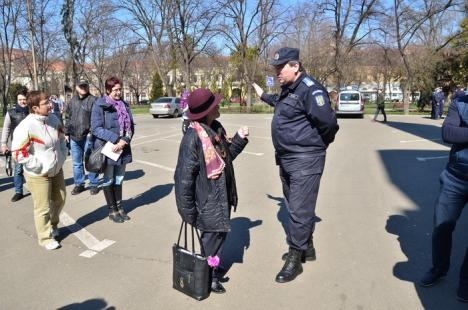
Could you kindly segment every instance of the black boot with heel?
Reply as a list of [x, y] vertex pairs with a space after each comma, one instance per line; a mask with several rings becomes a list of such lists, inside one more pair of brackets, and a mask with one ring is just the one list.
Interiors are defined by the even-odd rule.
[[114, 185], [114, 194], [116, 201], [117, 208], [120, 215], [122, 219], [126, 221], [130, 220], [130, 218], [127, 214], [123, 208], [122, 203], [122, 185]]
[[121, 217], [117, 207], [116, 200], [114, 194], [114, 192], [113, 185], [109, 186], [103, 186], [103, 190], [108, 208], [109, 208], [109, 219], [114, 222], [117, 223], [123, 223], [124, 219]]

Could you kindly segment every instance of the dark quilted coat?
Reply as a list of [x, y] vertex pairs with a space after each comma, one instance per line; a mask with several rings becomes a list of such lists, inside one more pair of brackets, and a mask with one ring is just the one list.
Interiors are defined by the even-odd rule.
[[214, 121], [211, 128], [203, 124], [202, 125], [212, 139], [218, 133], [225, 150], [226, 155], [224, 159], [226, 166], [221, 176], [217, 179], [208, 179], [201, 142], [196, 132], [192, 127], [188, 129], [181, 142], [176, 170], [174, 175], [176, 200], [178, 211], [184, 221], [193, 224], [199, 229], [203, 231], [220, 232], [226, 232], [230, 230], [230, 217], [231, 207], [236, 208], [237, 204], [237, 196], [234, 172], [232, 162], [242, 151], [248, 142], [248, 139], [242, 139], [237, 133], [232, 139], [232, 141], [227, 141], [223, 133], [224, 129], [219, 122]]

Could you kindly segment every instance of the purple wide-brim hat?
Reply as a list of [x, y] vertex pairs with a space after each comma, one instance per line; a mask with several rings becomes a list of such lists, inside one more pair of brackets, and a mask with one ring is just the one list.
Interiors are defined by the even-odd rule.
[[187, 116], [190, 120], [194, 121], [202, 119], [218, 106], [222, 98], [220, 95], [216, 95], [207, 89], [200, 88], [194, 90], [188, 97], [188, 104], [189, 108], [187, 112]]

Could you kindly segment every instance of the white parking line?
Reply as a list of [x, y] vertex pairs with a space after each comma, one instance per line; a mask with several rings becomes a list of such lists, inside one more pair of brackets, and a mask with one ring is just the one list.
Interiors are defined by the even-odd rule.
[[239, 127], [246, 126], [250, 128], [268, 129], [270, 129], [270, 127], [266, 127], [252, 126], [244, 124], [230, 123], [223, 123], [223, 125], [228, 126], [236, 127], [237, 126]]
[[257, 153], [245, 151], [241, 152], [243, 153], [256, 156], [262, 156], [265, 154], [263, 153]]
[[425, 139], [409, 140], [403, 140], [399, 142], [401, 143], [410, 143], [417, 142], [434, 141], [440, 141], [443, 139], [439, 138], [435, 138], [437, 139]]
[[416, 160], [423, 162], [430, 160], [445, 159], [449, 157], [447, 156], [439, 156], [435, 157], [416, 157]]
[[72, 218], [66, 213], [62, 212], [60, 216], [60, 220], [63, 225], [71, 226], [70, 230], [88, 249], [80, 254], [79, 256], [90, 258], [92, 257], [106, 248], [115, 243], [115, 241], [106, 239], [100, 241], [90, 233], [86, 229], [82, 227]]
[[165, 166], [153, 163], [141, 160], [135, 160], [133, 161], [142, 164], [147, 165], [158, 168], [168, 171], [173, 172], [175, 171], [175, 169], [170, 167]]
[[160, 138], [153, 139], [144, 141], [134, 144], [132, 144], [133, 147], [147, 143], [157, 141], [164, 140], [171, 137], [178, 136], [182, 135], [182, 133], [176, 133], [178, 134], [174, 134]]
[[260, 139], [270, 140], [273, 138], [269, 137], [255, 136], [249, 136], [249, 138]]
[[[164, 133], [161, 133], [158, 129], [157, 132], [153, 134], [147, 135], [139, 136], [132, 138], [132, 141], [139, 140], [145, 138], [152, 137], [160, 135], [171, 134], [176, 132], [176, 131], [172, 131]], [[177, 130], [178, 133], [180, 131], [178, 130]]]

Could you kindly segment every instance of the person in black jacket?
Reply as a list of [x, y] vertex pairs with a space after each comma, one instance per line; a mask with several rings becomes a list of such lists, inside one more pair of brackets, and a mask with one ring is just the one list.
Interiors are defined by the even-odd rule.
[[299, 60], [299, 49], [285, 47], [278, 50], [270, 64], [275, 67], [277, 77], [281, 85], [281, 93], [277, 95], [263, 93], [262, 89], [255, 83], [253, 85], [261, 100], [274, 107], [274, 114], [271, 126], [272, 138], [275, 149], [276, 160], [278, 167], [289, 214], [287, 237], [289, 252], [281, 257], [286, 261], [281, 270], [276, 277], [277, 282], [282, 283], [294, 280], [302, 271], [302, 262], [309, 260], [315, 260], [315, 250], [312, 240], [316, 220], [315, 209], [321, 177], [325, 164], [326, 148], [332, 143], [339, 128], [335, 114], [331, 107], [327, 91], [319, 82], [306, 74]]
[[189, 109], [187, 113], [191, 123], [181, 141], [177, 165], [174, 177], [175, 181], [175, 194], [178, 211], [184, 221], [195, 226], [202, 231], [201, 239], [205, 254], [208, 258], [209, 265], [214, 267], [211, 288], [213, 293], [224, 293], [226, 289], [219, 283], [219, 260], [227, 233], [230, 229], [230, 220], [231, 208], [235, 210], [238, 202], [234, 172], [232, 161], [242, 152], [248, 142], [247, 137], [249, 133], [247, 127], [241, 127], [235, 136], [231, 139], [227, 138], [225, 128], [215, 119], [219, 117], [218, 105], [222, 97], [212, 94], [208, 89], [196, 89], [188, 96], [188, 103]]
[[[442, 126], [442, 134], [444, 142], [452, 144], [449, 157], [449, 161], [445, 169], [440, 176], [440, 193], [434, 211], [434, 225], [432, 237], [432, 267], [423, 277], [420, 281], [420, 285], [426, 287], [434, 285], [447, 274], [450, 266], [450, 260], [452, 244], [452, 234], [455, 228], [456, 223], [468, 201], [468, 95], [464, 95], [456, 98], [449, 107], [448, 113]], [[457, 293], [458, 299], [464, 302], [468, 302], [468, 249], [466, 249], [465, 257], [460, 270], [459, 279], [459, 285]]]
[[[90, 142], [91, 114], [93, 105], [97, 98], [89, 93], [89, 83], [85, 80], [79, 80], [76, 87], [77, 94], [70, 101], [66, 107], [65, 112], [65, 134], [70, 145], [73, 167], [73, 176], [75, 186], [70, 194], [77, 195], [85, 190], [85, 174], [83, 164], [83, 158], [86, 151], [90, 146]], [[90, 187], [90, 195], [96, 195], [99, 191], [99, 175], [89, 171], [88, 176]]]

